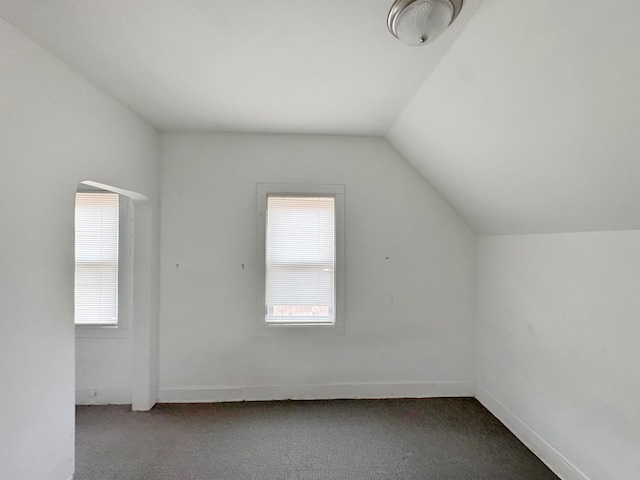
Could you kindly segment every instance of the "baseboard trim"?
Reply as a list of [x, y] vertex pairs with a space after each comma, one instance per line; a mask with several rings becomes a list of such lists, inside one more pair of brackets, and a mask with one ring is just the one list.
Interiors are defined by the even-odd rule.
[[246, 401], [289, 400], [360, 399], [403, 398], [464, 397], [474, 397], [474, 382], [406, 382], [402, 383], [384, 382], [371, 382], [367, 383], [353, 383], [282, 385], [265, 386], [261, 385], [243, 386], [172, 387], [160, 388], [158, 402], [163, 403], [200, 403]]
[[132, 395], [130, 390], [124, 389], [101, 389], [79, 388], [75, 390], [76, 405], [124, 405], [132, 403]]
[[574, 465], [555, 448], [545, 440], [522, 420], [486, 390], [483, 387], [475, 386], [475, 395], [479, 402], [506, 426], [515, 436], [537, 456], [557, 475], [563, 480], [592, 480]]

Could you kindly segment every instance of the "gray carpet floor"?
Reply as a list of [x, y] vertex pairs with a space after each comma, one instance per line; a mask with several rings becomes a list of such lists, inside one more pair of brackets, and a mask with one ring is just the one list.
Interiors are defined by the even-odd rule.
[[76, 480], [402, 480], [545, 480], [558, 478], [475, 399], [403, 399], [399, 400], [356, 400], [263, 402], [181, 405], [158, 405], [150, 412], [131, 412], [127, 406], [81, 406], [76, 409]]

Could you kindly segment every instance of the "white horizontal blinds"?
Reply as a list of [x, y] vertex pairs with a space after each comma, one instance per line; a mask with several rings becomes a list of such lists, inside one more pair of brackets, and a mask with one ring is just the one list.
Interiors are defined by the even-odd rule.
[[93, 192], [89, 193], [80, 192], [76, 194], [75, 221], [75, 324], [106, 324], [113, 325], [117, 323], [118, 280], [118, 247], [119, 201], [118, 194]]
[[268, 195], [267, 200], [266, 257], [266, 286], [265, 291], [266, 321], [274, 323], [334, 323], [335, 316], [335, 197]]

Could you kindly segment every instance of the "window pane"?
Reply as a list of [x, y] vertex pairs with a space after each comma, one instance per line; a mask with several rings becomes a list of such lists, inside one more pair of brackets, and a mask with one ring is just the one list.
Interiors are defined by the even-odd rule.
[[267, 200], [266, 277], [266, 314], [267, 321], [333, 322], [335, 317], [334, 309], [335, 297], [335, 201], [333, 197], [285, 196], [270, 195]]
[[113, 324], [117, 322], [118, 235], [119, 199], [117, 194], [107, 193], [80, 193], [76, 193], [75, 241], [75, 324]]

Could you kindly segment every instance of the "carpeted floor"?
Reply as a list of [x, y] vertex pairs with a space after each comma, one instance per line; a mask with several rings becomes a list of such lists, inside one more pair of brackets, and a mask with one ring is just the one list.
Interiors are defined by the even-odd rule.
[[404, 400], [369, 400], [299, 401], [180, 405], [158, 405], [150, 413], [130, 412], [130, 407], [112, 406], [77, 407], [76, 458], [75, 480], [382, 480], [543, 480], [559, 479], [475, 399], [408, 399]]

